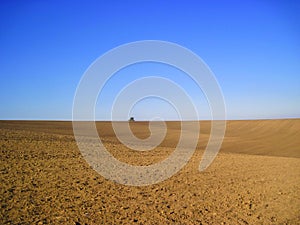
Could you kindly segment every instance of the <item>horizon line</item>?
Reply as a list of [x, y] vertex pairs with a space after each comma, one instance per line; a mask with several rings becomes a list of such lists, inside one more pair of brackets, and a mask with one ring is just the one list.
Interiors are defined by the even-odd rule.
[[[131, 122], [128, 120], [80, 120], [60, 119], [0, 119], [0, 121], [26, 121], [31, 122], [29, 121], [36, 122]], [[226, 119], [224, 120], [226, 121], [245, 121], [252, 120], [250, 121], [261, 120], [283, 120], [300, 119], [300, 117], [286, 117], [282, 118], [243, 118], [245, 119], [240, 118], [232, 119], [234, 118]], [[148, 120], [140, 120], [130, 121], [133, 122], [162, 122], [160, 121], [167, 122], [184, 122], [203, 121], [225, 121], [221, 119], [200, 119], [198, 120], [152, 120], [154, 121]]]

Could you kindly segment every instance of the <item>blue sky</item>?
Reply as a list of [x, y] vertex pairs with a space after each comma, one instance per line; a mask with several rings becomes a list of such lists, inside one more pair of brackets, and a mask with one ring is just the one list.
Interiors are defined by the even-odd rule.
[[[215, 74], [224, 94], [228, 119], [287, 118], [300, 116], [300, 4], [295, 1], [73, 1], [0, 1], [0, 119], [49, 119], [70, 120], [72, 116], [72, 107], [75, 91], [81, 77], [92, 62], [109, 50], [125, 43], [142, 40], [161, 40], [173, 42], [190, 49], [202, 58]], [[110, 119], [110, 107], [114, 96], [124, 85], [141, 76], [162, 74], [180, 84], [185, 88], [195, 102], [201, 118], [206, 119], [210, 114], [203, 95], [192, 82], [174, 70], [155, 65], [146, 64], [131, 68], [126, 68], [114, 76], [100, 94], [96, 109], [97, 119], [105, 120]], [[163, 115], [164, 119], [176, 119], [175, 110], [167, 103], [158, 99], [145, 99], [132, 110], [132, 115], [139, 119], [148, 119], [156, 115]]]

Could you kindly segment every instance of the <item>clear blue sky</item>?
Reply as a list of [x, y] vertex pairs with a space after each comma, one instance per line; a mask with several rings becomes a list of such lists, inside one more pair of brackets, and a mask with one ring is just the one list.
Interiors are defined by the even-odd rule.
[[[224, 93], [228, 119], [279, 118], [300, 117], [300, 1], [63, 1], [0, 1], [0, 119], [71, 119], [73, 98], [78, 82], [85, 71], [93, 61], [108, 50], [128, 42], [153, 39], [174, 42], [188, 48], [200, 56], [213, 71]], [[158, 75], [160, 68], [166, 76], [186, 86], [204, 119], [207, 113], [200, 91], [189, 81], [180, 74], [158, 66], [147, 64], [124, 69], [122, 79], [116, 74], [101, 95], [106, 100], [97, 102], [98, 119], [110, 119], [109, 105], [122, 86], [140, 76], [151, 75]], [[139, 119], [149, 119], [154, 113], [163, 114], [165, 119], [176, 119], [170, 105], [157, 99], [147, 99], [133, 109], [133, 114]], [[153, 107], [158, 108], [157, 112], [153, 112]]]

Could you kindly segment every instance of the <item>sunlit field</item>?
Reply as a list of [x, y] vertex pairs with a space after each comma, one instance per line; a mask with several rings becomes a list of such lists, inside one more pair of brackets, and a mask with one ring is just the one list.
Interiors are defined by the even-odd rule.
[[[198, 167], [210, 134], [210, 121], [200, 121], [201, 132], [195, 153], [185, 167], [172, 177], [160, 183], [142, 187], [137, 187], [122, 185], [106, 179], [91, 168], [81, 155], [74, 138], [71, 122], [19, 121], [0, 121], [0, 176], [1, 186], [0, 193], [1, 205], [0, 224], [7, 224], [286, 224], [296, 224], [300, 222], [299, 207], [300, 185], [300, 119], [283, 120], [228, 121], [225, 138], [219, 154], [210, 166], [203, 172], [199, 172]], [[161, 144], [153, 150], [144, 152], [137, 152], [123, 146], [115, 136], [110, 122], [97, 122], [98, 133], [102, 141], [111, 154], [121, 161], [136, 165], [149, 165], [162, 160], [172, 153], [180, 135], [180, 122], [167, 122], [167, 135]], [[149, 136], [148, 122], [130, 122], [133, 133], [140, 138], [145, 138]]]

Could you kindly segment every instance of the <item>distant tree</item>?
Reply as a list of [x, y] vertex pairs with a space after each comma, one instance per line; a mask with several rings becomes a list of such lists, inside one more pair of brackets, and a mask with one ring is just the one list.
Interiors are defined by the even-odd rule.
[[135, 122], [134, 117], [130, 117], [129, 122], [134, 122], [134, 120]]

